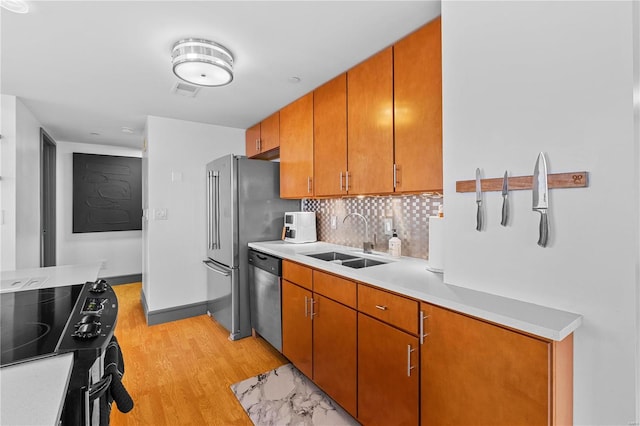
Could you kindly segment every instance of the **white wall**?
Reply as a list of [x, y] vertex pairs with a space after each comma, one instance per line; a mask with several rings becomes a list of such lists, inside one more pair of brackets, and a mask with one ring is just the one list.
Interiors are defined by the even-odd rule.
[[2, 135], [0, 142], [2, 161], [0, 188], [2, 193], [2, 211], [4, 222], [0, 225], [2, 229], [2, 270], [10, 270], [36, 267], [40, 265], [40, 123], [16, 96], [2, 95], [2, 127], [0, 131]]
[[[144, 195], [143, 207], [147, 208], [148, 221], [143, 221], [143, 245], [145, 249], [143, 280], [143, 289], [149, 312], [206, 301], [206, 275], [202, 261], [206, 255], [205, 186], [205, 167], [209, 161], [230, 153], [243, 154], [245, 150], [244, 130], [150, 116], [147, 120], [147, 150], [144, 154], [143, 167], [148, 175], [142, 179], [147, 182]], [[167, 220], [153, 220], [155, 209], [167, 209]], [[181, 174], [181, 179], [172, 179], [172, 174]]]
[[1, 210], [0, 214], [1, 244], [2, 249], [0, 253], [1, 259], [0, 270], [16, 270], [16, 264], [16, 140], [16, 96], [1, 95], [1, 126], [0, 130], [2, 137], [0, 141], [0, 194]]
[[[636, 402], [640, 397], [636, 388], [638, 329], [638, 247], [638, 154], [633, 121], [633, 31], [631, 2], [444, 2], [442, 6], [444, 171], [445, 188], [446, 246], [445, 282], [583, 314], [585, 322], [575, 333], [574, 362], [574, 420], [576, 424], [617, 425], [637, 423]], [[512, 176], [531, 175], [539, 151], [545, 151], [551, 173], [587, 170], [591, 175], [588, 189], [554, 189], [550, 191], [551, 240], [548, 248], [537, 247], [539, 214], [531, 211], [531, 191], [513, 191], [510, 195], [513, 221], [505, 228], [500, 226], [501, 193], [485, 193], [486, 231], [475, 232], [475, 193], [455, 193], [455, 181], [473, 179], [476, 166], [481, 168], [484, 177], [501, 177], [506, 168]]]
[[56, 156], [56, 183], [57, 199], [56, 204], [57, 212], [56, 221], [57, 231], [56, 248], [58, 265], [88, 263], [106, 261], [106, 266], [99, 271], [99, 277], [106, 277], [136, 274], [140, 274], [142, 270], [142, 231], [121, 231], [113, 232], [73, 233], [72, 213], [73, 207], [73, 152], [80, 153], [140, 157], [142, 153], [140, 149], [92, 144], [58, 141]]

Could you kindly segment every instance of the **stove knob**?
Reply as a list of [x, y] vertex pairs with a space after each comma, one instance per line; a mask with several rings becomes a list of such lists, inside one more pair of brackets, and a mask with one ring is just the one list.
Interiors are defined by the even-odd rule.
[[90, 323], [88, 324], [83, 324], [79, 325], [78, 329], [72, 334], [72, 337], [83, 339], [90, 339], [99, 336], [101, 329], [99, 323]]
[[99, 325], [101, 325], [100, 319], [100, 315], [85, 315], [83, 316], [82, 316], [79, 322], [74, 325], [76, 329], [85, 324], [95, 323]]
[[95, 293], [102, 293], [106, 291], [107, 287], [107, 282], [103, 279], [98, 280], [91, 285], [88, 292]]

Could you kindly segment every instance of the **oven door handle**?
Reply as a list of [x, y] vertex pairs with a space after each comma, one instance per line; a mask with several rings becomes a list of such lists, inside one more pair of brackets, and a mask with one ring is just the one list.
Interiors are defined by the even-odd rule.
[[103, 396], [105, 392], [109, 389], [112, 379], [112, 375], [108, 374], [100, 380], [91, 386], [89, 390], [89, 402], [92, 402], [97, 399]]
[[230, 276], [232, 272], [223, 269], [214, 265], [211, 261], [207, 260], [203, 260], [204, 265], [209, 269], [215, 272], [224, 276]]

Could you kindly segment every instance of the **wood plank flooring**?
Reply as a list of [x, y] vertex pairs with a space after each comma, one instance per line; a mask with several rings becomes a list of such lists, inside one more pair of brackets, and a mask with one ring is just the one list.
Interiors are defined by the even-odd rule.
[[114, 404], [111, 414], [111, 425], [252, 425], [250, 420], [229, 388], [232, 384], [275, 368], [288, 362], [282, 355], [260, 338], [250, 337], [233, 342], [228, 340], [228, 332], [206, 315], [152, 326], [147, 326], [140, 300], [141, 283], [113, 286], [119, 301], [119, 315], [115, 333], [123, 352], [125, 364], [124, 384], [134, 400], [135, 408], [127, 414], [120, 413]]

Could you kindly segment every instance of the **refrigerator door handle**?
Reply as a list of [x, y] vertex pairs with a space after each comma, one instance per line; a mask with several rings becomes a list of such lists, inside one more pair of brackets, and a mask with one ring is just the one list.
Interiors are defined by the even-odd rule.
[[213, 240], [213, 245], [215, 249], [221, 249], [220, 238], [220, 175], [219, 171], [214, 171], [213, 174], [215, 185], [214, 214], [215, 218], [214, 225], [215, 234]]
[[209, 250], [212, 249], [211, 227], [212, 227], [211, 198], [212, 198], [211, 193], [211, 171], [207, 171], [206, 189], [207, 195], [206, 194], [207, 212], [207, 247]]
[[223, 269], [214, 265], [212, 261], [207, 260], [203, 260], [203, 264], [209, 269], [221, 275], [226, 276], [230, 276], [232, 272]]

